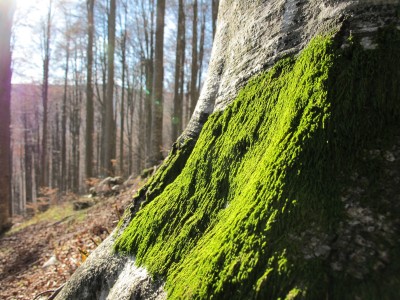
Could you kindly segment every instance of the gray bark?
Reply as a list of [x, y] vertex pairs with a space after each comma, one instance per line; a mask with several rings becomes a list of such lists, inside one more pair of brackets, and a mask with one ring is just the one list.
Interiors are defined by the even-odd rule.
[[183, 0], [179, 0], [178, 15], [178, 21], [177, 40], [176, 47], [175, 70], [174, 100], [173, 98], [174, 110], [172, 120], [172, 140], [175, 141], [178, 137], [181, 132], [182, 128], [183, 112], [182, 114], [183, 96], [184, 67], [185, 49], [185, 21], [184, 4]]
[[91, 178], [93, 175], [93, 144], [94, 122], [94, 105], [93, 101], [94, 95], [92, 80], [93, 68], [93, 52], [94, 30], [94, 0], [87, 0], [88, 26], [87, 33], [88, 33], [87, 56], [87, 69], [86, 92], [86, 136], [85, 159], [85, 164], [86, 178]]
[[105, 126], [104, 130], [105, 130], [103, 142], [103, 167], [102, 174], [109, 176], [114, 173], [114, 168], [112, 163], [112, 159], [115, 158], [115, 131], [114, 110], [113, 106], [114, 82], [114, 64], [115, 42], [116, 20], [116, 0], [111, 0], [108, 18], [108, 41], [107, 60], [108, 64], [107, 77], [106, 99], [104, 99]]
[[198, 23], [198, 1], [194, 0], [193, 4], [192, 37], [192, 54], [191, 71], [190, 94], [190, 115], [192, 115], [198, 99], [197, 85], [198, 73], [199, 66], [198, 63], [198, 33], [197, 29]]
[[165, 0], [157, 0], [157, 7], [156, 29], [155, 44], [154, 70], [153, 79], [152, 98], [151, 140], [150, 157], [149, 159], [150, 165], [157, 165], [162, 158], [162, 153], [161, 149], [162, 145], [162, 129], [163, 107], [163, 90], [164, 70], [163, 59], [164, 53], [163, 49], [164, 45], [164, 28], [165, 6]]
[[124, 168], [124, 140], [125, 118], [125, 86], [126, 64], [126, 47], [127, 31], [128, 30], [124, 29], [122, 37], [121, 46], [122, 56], [121, 60], [122, 68], [122, 77], [121, 98], [120, 117], [121, 127], [120, 131], [119, 150], [119, 170], [121, 175], [125, 175]]
[[52, 23], [51, 25], [52, 11], [52, 0], [49, 2], [49, 6], [47, 14], [47, 18], [44, 24], [43, 33], [43, 72], [42, 93], [43, 115], [42, 139], [41, 152], [41, 176], [40, 183], [42, 187], [48, 186], [48, 176], [47, 145], [48, 119], [48, 95], [49, 75], [50, 53], [51, 31]]
[[345, 24], [354, 34], [359, 35], [367, 42], [369, 34], [373, 34], [379, 27], [384, 25], [385, 18], [394, 22], [399, 22], [394, 14], [395, 8], [398, 4], [398, 0], [369, 0], [361, 1], [347, 0], [335, 1], [331, 0], [303, 1], [290, 0], [282, 1], [232, 1], [222, 0], [219, 7], [219, 19], [208, 71], [208, 75], [203, 86], [195, 111], [185, 131], [180, 138], [182, 142], [187, 138], [197, 138], [200, 131], [209, 114], [216, 110], [222, 110], [231, 103], [239, 90], [247, 83], [248, 79], [273, 65], [279, 59], [290, 54], [295, 54], [305, 47], [314, 36], [328, 32]]
[[80, 267], [57, 296], [56, 299], [82, 300], [97, 299], [121, 300], [138, 299], [165, 299], [166, 295], [163, 290], [162, 283], [152, 280], [147, 271], [143, 268], [135, 266], [135, 258], [130, 256], [123, 256], [113, 253], [112, 246], [115, 240], [116, 230], [88, 257], [83, 267]]
[[0, 39], [0, 166], [1, 170], [0, 181], [0, 234], [9, 224], [9, 220], [11, 213], [11, 153], [10, 149], [11, 135], [10, 129], [11, 119], [11, 112], [10, 108], [11, 98], [11, 52], [10, 45], [12, 20], [14, 9], [12, 1], [2, 1], [0, 4], [0, 32], [2, 33]]

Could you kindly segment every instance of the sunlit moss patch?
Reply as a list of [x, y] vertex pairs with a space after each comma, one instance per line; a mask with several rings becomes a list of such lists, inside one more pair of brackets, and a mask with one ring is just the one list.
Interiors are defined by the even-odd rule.
[[[213, 114], [206, 123], [197, 142], [187, 160], [181, 161], [177, 173], [168, 177], [171, 166], [160, 171], [151, 184], [154, 195], [136, 215], [116, 243], [116, 250], [136, 254], [138, 264], [146, 266], [153, 275], [166, 277], [166, 288], [171, 299], [342, 299], [354, 297], [360, 290], [357, 280], [335, 275], [330, 266], [331, 249], [329, 245], [334, 242], [339, 222], [345, 217], [340, 192], [353, 168], [357, 167], [362, 150], [369, 147], [379, 138], [383, 139], [399, 127], [400, 101], [400, 35], [397, 29], [387, 29], [379, 34], [377, 50], [364, 50], [354, 39], [344, 50], [330, 37], [316, 37], [298, 57], [283, 59], [267, 72], [252, 79], [241, 91], [232, 105], [224, 111]], [[299, 242], [298, 236], [306, 238], [305, 231], [309, 235], [315, 234], [315, 240], [321, 245], [305, 251], [307, 241]], [[366, 292], [367, 296], [391, 294], [371, 288]], [[387, 284], [389, 290], [399, 282], [388, 279]], [[365, 286], [377, 279], [372, 276], [361, 283]]]

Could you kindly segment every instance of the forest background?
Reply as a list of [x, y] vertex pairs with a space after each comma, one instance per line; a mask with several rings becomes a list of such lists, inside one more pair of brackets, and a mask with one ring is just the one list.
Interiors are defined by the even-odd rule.
[[157, 165], [167, 154], [172, 144], [182, 132], [193, 113], [206, 72], [216, 26], [218, 1], [214, 0], [55, 0], [29, 1], [19, 0], [15, 9], [11, 40], [13, 81], [11, 94], [12, 214], [26, 214], [27, 210], [37, 209], [41, 201], [59, 201], [67, 193], [84, 193], [97, 178], [137, 175], [144, 169]]

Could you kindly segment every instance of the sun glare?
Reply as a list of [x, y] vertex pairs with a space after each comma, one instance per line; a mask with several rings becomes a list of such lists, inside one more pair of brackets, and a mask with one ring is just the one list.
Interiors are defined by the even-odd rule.
[[39, 16], [44, 14], [47, 10], [49, 5], [49, 1], [47, 0], [33, 0], [35, 1], [29, 0], [16, 0], [17, 8], [23, 11], [26, 11], [35, 15]]

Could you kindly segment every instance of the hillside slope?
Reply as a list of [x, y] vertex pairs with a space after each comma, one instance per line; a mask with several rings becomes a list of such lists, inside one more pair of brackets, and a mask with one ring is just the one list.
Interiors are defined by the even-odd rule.
[[[118, 195], [107, 198], [97, 199], [97, 204], [85, 210], [73, 211], [73, 201], [77, 200], [76, 195], [71, 194], [64, 197], [63, 202], [53, 206], [44, 213], [39, 213], [30, 219], [14, 219], [14, 225], [11, 230], [0, 237], [0, 299], [32, 299], [39, 294], [49, 290], [40, 299], [46, 299], [56, 289], [65, 283], [86, 258], [84, 253], [91, 254], [97, 247], [109, 234], [116, 227], [118, 220], [131, 199], [131, 195], [144, 183], [138, 179], [133, 187]], [[82, 198], [86, 201], [91, 199]]]

